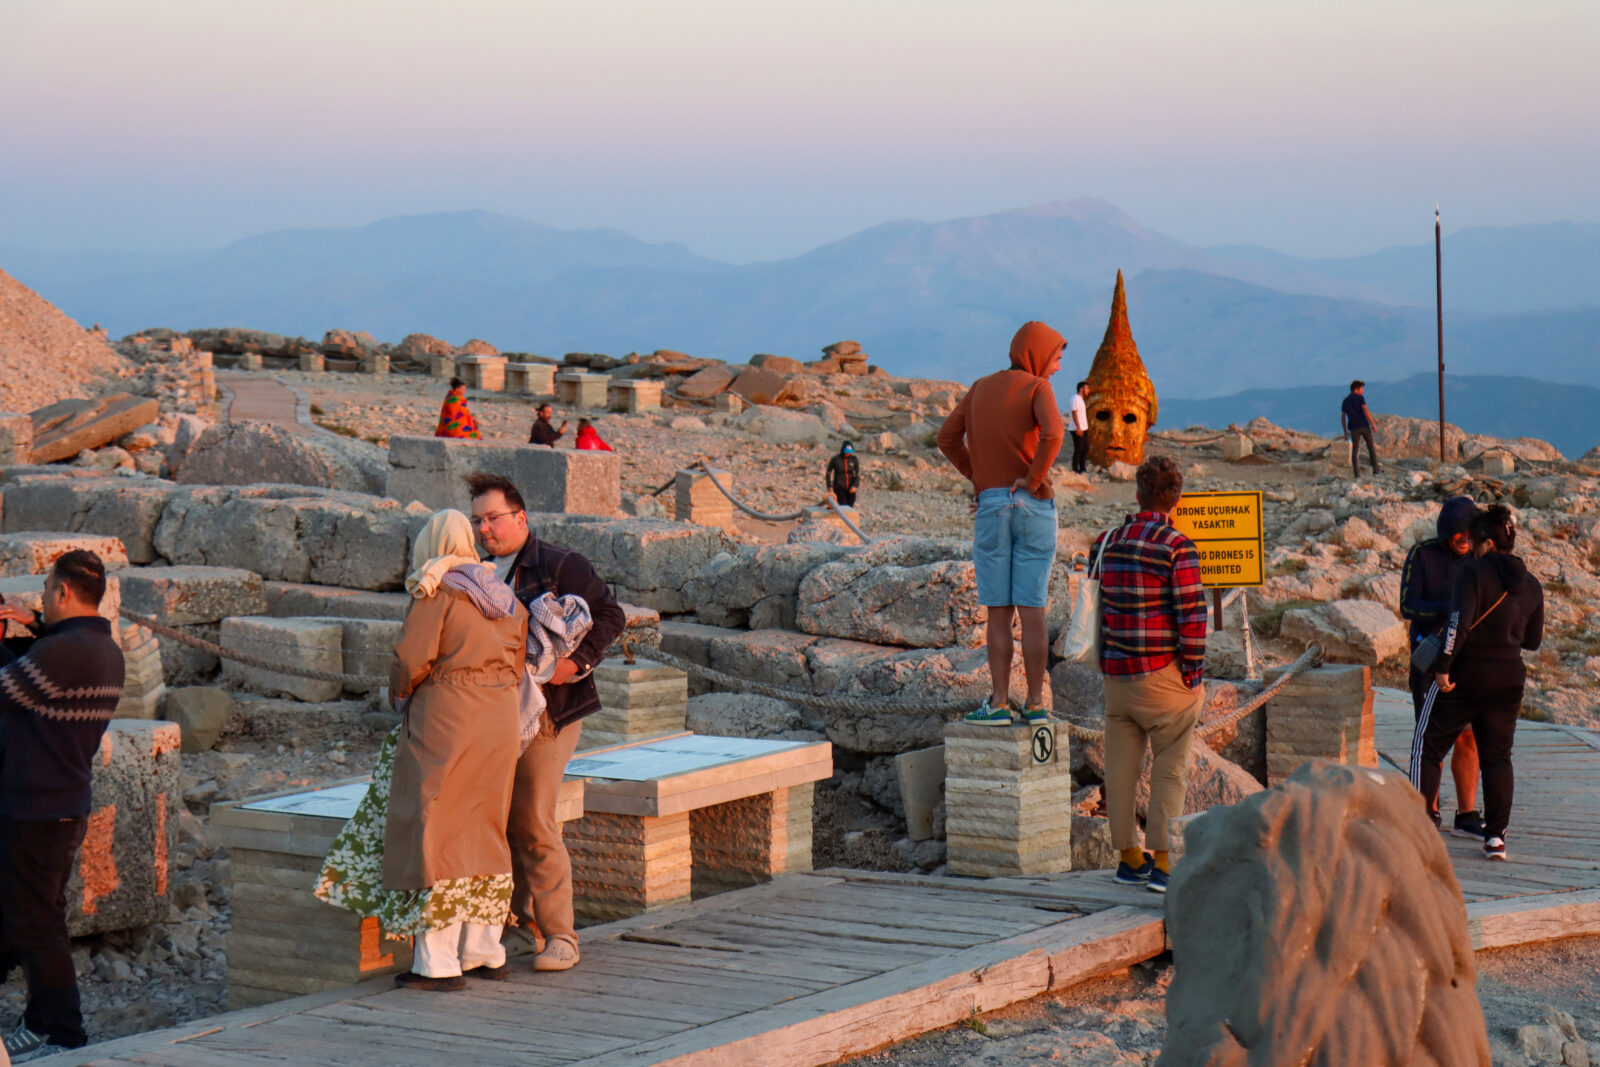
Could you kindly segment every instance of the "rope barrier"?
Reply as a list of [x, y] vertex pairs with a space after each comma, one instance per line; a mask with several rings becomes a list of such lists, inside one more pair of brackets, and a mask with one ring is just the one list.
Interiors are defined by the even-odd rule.
[[869, 543], [869, 538], [861, 530], [843, 511], [831, 492], [824, 497], [826, 503], [846, 526], [860, 539], [863, 544]]
[[701, 459], [694, 468], [705, 474], [714, 486], [736, 507], [755, 518], [770, 522], [785, 522], [798, 520], [804, 516], [804, 508], [791, 513], [775, 514], [761, 512], [744, 503], [723, 485], [705, 461]]
[[387, 681], [373, 676], [320, 670], [281, 663], [205, 640], [124, 608], [120, 612], [122, 617], [157, 634], [209, 653], [214, 656], [272, 672], [325, 681], [338, 682], [347, 687], [358, 691], [368, 689], [374, 681]]

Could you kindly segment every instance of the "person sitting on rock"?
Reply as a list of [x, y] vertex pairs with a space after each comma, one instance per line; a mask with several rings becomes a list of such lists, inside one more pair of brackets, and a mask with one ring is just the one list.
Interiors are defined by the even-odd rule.
[[0, 628], [10, 620], [24, 625], [34, 636], [7, 640], [0, 653], [0, 773], [0, 983], [16, 965], [24, 970], [28, 998], [20, 1024], [3, 1038], [4, 1049], [14, 1063], [87, 1044], [67, 927], [65, 887], [86, 832], [91, 804], [92, 767], [104, 733], [120, 702], [126, 666], [108, 620], [98, 614], [107, 583], [103, 561], [92, 552], [77, 549], [59, 556], [44, 581], [41, 612], [0, 603]]
[[467, 406], [464, 391], [464, 382], [458, 378], [452, 378], [449, 383], [449, 390], [443, 402], [435, 433], [435, 437], [465, 439], [481, 439], [481, 435], [474, 417]]
[[610, 445], [602, 439], [593, 425], [591, 420], [587, 418], [580, 418], [574, 445], [575, 449], [584, 450], [614, 451]]
[[[1183, 812], [1192, 737], [1206, 698], [1202, 677], [1205, 656], [1207, 612], [1197, 550], [1192, 540], [1173, 527], [1170, 516], [1181, 498], [1184, 482], [1181, 470], [1169, 456], [1147, 458], [1135, 473], [1138, 513], [1096, 539], [1089, 558], [1099, 560], [1103, 604], [1100, 665], [1105, 692], [1104, 789], [1113, 847], [1121, 853], [1115, 881], [1164, 893], [1168, 885], [1170, 823]], [[1145, 837], [1153, 856], [1139, 846], [1135, 799], [1148, 744], [1152, 759]]]
[[963, 720], [977, 725], [1008, 726], [1011, 721], [1010, 682], [1013, 657], [1012, 618], [1019, 616], [1027, 693], [1023, 713], [1029, 723], [1044, 723], [1050, 718], [1042, 700], [1049, 645], [1045, 619], [1051, 571], [1056, 555], [1057, 518], [1050, 471], [1065, 438], [1062, 415], [1048, 380], [1059, 368], [1066, 340], [1042, 321], [1025, 323], [1011, 340], [1010, 368], [977, 380], [943, 423], [936, 440], [941, 451], [976, 491], [973, 554], [979, 603], [987, 608], [986, 636], [992, 695]]
[[853, 445], [847, 441], [841, 444], [839, 452], [830, 458], [825, 474], [827, 489], [832, 493], [839, 504], [854, 507], [860, 483], [860, 471], [859, 460], [853, 453]]
[[567, 420], [563, 420], [559, 428], [554, 427], [551, 422], [554, 411], [553, 406], [548, 403], [543, 403], [537, 408], [536, 417], [530, 432], [529, 443], [553, 448], [567, 429]]

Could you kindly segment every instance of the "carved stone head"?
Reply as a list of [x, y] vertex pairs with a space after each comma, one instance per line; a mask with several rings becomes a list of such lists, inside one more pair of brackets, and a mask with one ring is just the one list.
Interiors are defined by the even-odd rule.
[[1120, 461], [1136, 466], [1143, 461], [1147, 435], [1157, 420], [1158, 402], [1155, 390], [1136, 348], [1128, 322], [1123, 279], [1119, 270], [1107, 330], [1090, 370], [1086, 403], [1088, 419], [1087, 441], [1089, 461], [1104, 467]]

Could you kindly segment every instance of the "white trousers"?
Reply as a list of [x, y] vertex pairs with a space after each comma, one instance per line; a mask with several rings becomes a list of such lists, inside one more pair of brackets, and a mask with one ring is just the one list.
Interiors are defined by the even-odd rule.
[[413, 973], [432, 978], [454, 977], [480, 966], [499, 967], [506, 962], [506, 954], [501, 942], [502, 926], [460, 922], [441, 928], [429, 930], [413, 939]]

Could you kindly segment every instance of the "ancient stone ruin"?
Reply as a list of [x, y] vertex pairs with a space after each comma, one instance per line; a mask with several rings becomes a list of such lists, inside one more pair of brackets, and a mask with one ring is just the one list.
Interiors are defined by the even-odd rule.
[[1123, 278], [1119, 269], [1107, 329], [1087, 377], [1089, 393], [1086, 399], [1089, 427], [1087, 432], [1090, 462], [1104, 468], [1119, 462], [1137, 467], [1143, 460], [1147, 438], [1157, 419], [1158, 401], [1154, 386], [1139, 355], [1129, 327]]

